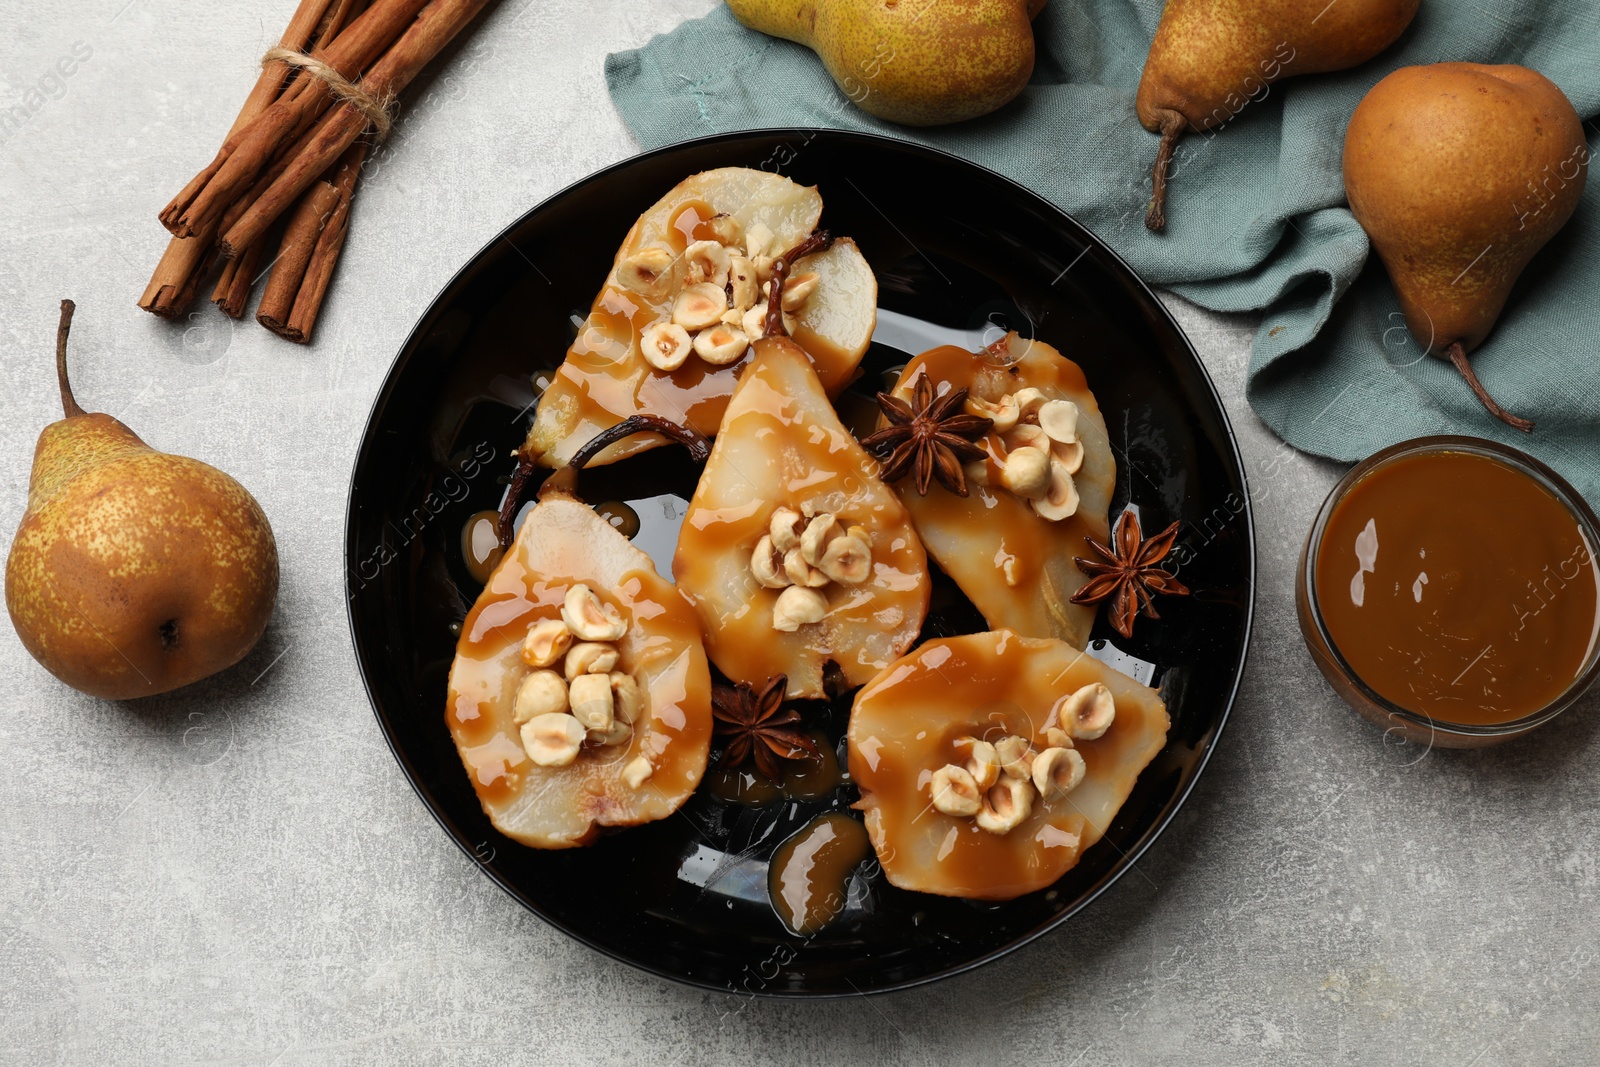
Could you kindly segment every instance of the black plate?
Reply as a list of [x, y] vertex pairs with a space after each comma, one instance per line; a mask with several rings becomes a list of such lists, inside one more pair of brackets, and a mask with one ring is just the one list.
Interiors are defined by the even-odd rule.
[[[347, 521], [348, 594], [355, 650], [382, 730], [420, 797], [461, 849], [529, 910], [596, 949], [659, 975], [704, 987], [779, 996], [832, 996], [903, 988], [974, 967], [1049, 931], [1110, 886], [1167, 825], [1203, 769], [1230, 709], [1245, 660], [1253, 602], [1254, 536], [1241, 461], [1213, 385], [1184, 336], [1149, 289], [1093, 235], [1044, 200], [990, 171], [926, 148], [860, 134], [791, 130], [744, 133], [690, 142], [645, 154], [596, 174], [534, 208], [481, 251], [437, 297], [399, 353], [373, 409], [353, 474]], [[457, 627], [479, 591], [460, 557], [460, 530], [472, 512], [497, 506], [536, 398], [529, 377], [558, 365], [632, 221], [684, 176], [729, 164], [762, 167], [821, 188], [827, 228], [855, 238], [879, 276], [882, 315], [877, 341], [855, 390], [868, 398], [887, 369], [947, 338], [975, 345], [1010, 327], [1053, 344], [1084, 367], [1119, 450], [1116, 507], [1138, 505], [1148, 532], [1182, 519], [1177, 562], [1195, 597], [1163, 600], [1161, 621], [1143, 619], [1129, 642], [1098, 622], [1094, 653], [1134, 673], [1153, 674], [1173, 717], [1172, 733], [1106, 834], [1056, 886], [1001, 905], [953, 900], [896, 890], [870, 865], [855, 878], [846, 915], [813, 939], [789, 937], [767, 903], [762, 869], [774, 846], [816, 813], [849, 805], [848, 785], [825, 799], [749, 810], [697, 794], [677, 816], [562, 853], [528, 849], [498, 835], [480, 809], [444, 723], [446, 684]], [[633, 500], [645, 524], [639, 541], [664, 570], [695, 472], [674, 447], [584, 475], [587, 498]], [[969, 605], [942, 577], [927, 633], [984, 628]], [[832, 737], [841, 736], [849, 705], [823, 712]]]

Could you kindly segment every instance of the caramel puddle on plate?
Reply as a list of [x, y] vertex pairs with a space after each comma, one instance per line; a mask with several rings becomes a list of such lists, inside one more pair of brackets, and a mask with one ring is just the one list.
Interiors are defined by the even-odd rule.
[[768, 887], [773, 908], [791, 934], [808, 935], [820, 931], [839, 916], [847, 905], [849, 877], [872, 851], [865, 828], [845, 813], [831, 812], [818, 817], [778, 846], [768, 866]]
[[1012, 331], [1002, 344], [975, 354], [951, 345], [933, 349], [909, 361], [891, 392], [908, 401], [917, 377], [928, 373], [940, 394], [965, 387], [973, 397], [993, 401], [1026, 387], [1038, 388], [1050, 399], [1070, 400], [1079, 408], [1078, 432], [1084, 446], [1083, 464], [1073, 479], [1081, 499], [1076, 514], [1054, 523], [1039, 517], [1023, 500], [1000, 487], [1000, 460], [1004, 453], [998, 434], [991, 433], [981, 442], [990, 454], [985, 466], [987, 485], [968, 477], [969, 497], [961, 498], [934, 482], [926, 496], [918, 496], [908, 478], [895, 484], [926, 549], [980, 611], [991, 627], [1010, 629], [1026, 636], [1061, 639], [1078, 648], [1085, 648], [1095, 617], [1095, 607], [1071, 604], [1069, 598], [1088, 581], [1072, 560], [1076, 556], [1095, 558], [1084, 539], [1091, 535], [1105, 544], [1109, 536], [1108, 511], [1116, 480], [1115, 461], [1104, 420], [1080, 368], [1046, 343], [1025, 340]]

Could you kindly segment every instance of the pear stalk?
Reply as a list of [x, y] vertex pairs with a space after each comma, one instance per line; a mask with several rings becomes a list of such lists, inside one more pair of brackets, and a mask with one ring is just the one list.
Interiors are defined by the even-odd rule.
[[71, 324], [75, 308], [74, 302], [64, 298], [61, 302], [60, 317], [57, 334], [56, 367], [64, 416], [70, 418], [88, 414], [77, 403], [71, 389], [67, 369], [66, 356]]
[[1536, 425], [1531, 421], [1512, 414], [1503, 409], [1477, 378], [1461, 342], [1457, 341], [1451, 344], [1444, 354], [1461, 374], [1486, 410], [1504, 423], [1524, 433], [1531, 433]]
[[1147, 209], [1145, 225], [1152, 232], [1162, 232], [1167, 224], [1165, 211], [1170, 167], [1176, 146], [1189, 122], [1181, 113], [1161, 108], [1159, 114], [1161, 139], [1152, 173], [1152, 196]]

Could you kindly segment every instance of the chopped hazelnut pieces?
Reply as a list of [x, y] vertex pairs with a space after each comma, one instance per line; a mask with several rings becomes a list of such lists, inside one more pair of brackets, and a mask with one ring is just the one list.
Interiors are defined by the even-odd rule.
[[644, 691], [633, 676], [622, 672], [612, 671], [609, 676], [613, 695], [613, 712], [615, 720], [629, 724], [637, 723], [644, 712]]
[[573, 640], [573, 633], [560, 618], [542, 620], [531, 628], [522, 645], [521, 657], [528, 666], [538, 668], [548, 667], [563, 659]]
[[788, 278], [782, 295], [782, 307], [785, 312], [798, 312], [817, 289], [820, 281], [819, 276], [813, 273], [804, 273]]
[[627, 623], [613, 608], [602, 603], [590, 587], [583, 583], [577, 583], [570, 587], [565, 595], [561, 612], [562, 620], [575, 635], [585, 641], [614, 641], [623, 637], [627, 630]]
[[653, 775], [653, 766], [645, 756], [638, 756], [629, 762], [625, 767], [622, 773], [623, 781], [631, 788], [637, 790]]
[[1031, 813], [1035, 792], [1031, 783], [1028, 779], [1004, 776], [993, 786], [984, 792], [981, 807], [976, 816], [976, 821], [979, 828], [991, 833], [1004, 834], [1015, 828], [1027, 819]]
[[748, 257], [753, 260], [764, 254], [773, 239], [772, 231], [763, 223], [757, 222], [745, 232], [745, 246]]
[[657, 370], [668, 372], [675, 370], [685, 362], [692, 350], [693, 343], [687, 331], [680, 325], [669, 322], [657, 322], [645, 328], [640, 336], [640, 350], [646, 361]]
[[725, 245], [739, 247], [743, 236], [743, 228], [736, 218], [725, 212], [713, 216], [709, 224], [718, 241]]
[[1060, 707], [1058, 717], [1062, 727], [1075, 739], [1084, 740], [1098, 739], [1105, 734], [1114, 721], [1115, 713], [1114, 697], [1103, 683], [1095, 683], [1079, 689], [1066, 698]]
[[553, 670], [541, 669], [528, 674], [519, 685], [513, 704], [513, 719], [519, 726], [539, 715], [565, 713], [568, 708], [568, 692], [566, 682]]
[[1082, 465], [1085, 450], [1077, 432], [1079, 410], [1072, 401], [1051, 399], [1038, 389], [1030, 386], [992, 401], [981, 398], [968, 398], [964, 406], [967, 414], [990, 419], [1003, 447], [1000, 480], [1003, 487], [1028, 503], [1034, 512], [1047, 521], [1060, 521], [1075, 514], [1080, 502], [1073, 478]]
[[933, 807], [943, 814], [960, 817], [976, 816], [981, 808], [981, 789], [967, 770], [954, 765], [946, 765], [933, 773], [929, 786]]
[[1046, 800], [1068, 793], [1082, 781], [1086, 772], [1086, 765], [1082, 755], [1072, 748], [1060, 747], [1050, 747], [1041, 752], [1033, 762], [1031, 778], [1035, 788]]
[[1071, 736], [1064, 730], [1057, 727], [1050, 727], [1045, 731], [1046, 737], [1046, 742], [1049, 747], [1068, 748], [1074, 747]]
[[520, 733], [524, 748], [531, 760], [539, 766], [554, 767], [567, 766], [574, 761], [586, 736], [585, 729], [574, 716], [561, 713], [547, 713], [536, 716], [521, 727]]
[[815, 589], [797, 585], [783, 590], [774, 605], [772, 623], [774, 629], [784, 632], [796, 632], [800, 626], [819, 622], [827, 615], [827, 599]]
[[[729, 256], [729, 281], [728, 285], [731, 308], [731, 312], [735, 314], [734, 323], [738, 323], [746, 312], [758, 302], [760, 291], [755, 269], [751, 261], [743, 255], [736, 253]], [[728, 321], [725, 314], [724, 321]]]
[[818, 622], [827, 615], [827, 598], [819, 591], [833, 583], [857, 584], [870, 578], [872, 571], [870, 533], [862, 526], [844, 526], [836, 515], [824, 512], [804, 516], [792, 508], [781, 506], [772, 511], [767, 534], [760, 537], [751, 555], [750, 570], [756, 581], [764, 587], [783, 590], [773, 608], [773, 629], [794, 633], [800, 626]]

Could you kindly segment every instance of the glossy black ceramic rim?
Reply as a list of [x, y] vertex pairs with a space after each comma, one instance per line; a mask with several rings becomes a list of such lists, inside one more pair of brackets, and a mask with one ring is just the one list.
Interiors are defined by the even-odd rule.
[[[1242, 682], [1250, 648], [1257, 566], [1253, 515], [1245, 469], [1235, 433], [1211, 375], [1182, 330], [1148, 284], [1104, 241], [1066, 212], [1010, 178], [955, 155], [915, 143], [871, 134], [822, 129], [772, 128], [715, 135], [678, 142], [621, 160], [553, 193], [502, 229], [461, 266], [422, 312], [395, 357], [374, 400], [353, 463], [346, 513], [347, 620], [363, 683], [385, 741], [418, 798], [461, 852], [510, 897], [549, 925], [599, 953], [657, 977], [716, 993], [788, 1000], [824, 1000], [904, 991], [972, 971], [1016, 951], [1067, 922], [1122, 879], [1172, 822], [1202, 776], [1225, 729]], [[1094, 249], [1122, 276], [1119, 280], [1137, 289], [1181, 345], [1205, 389], [1225, 437], [1232, 474], [1245, 492], [1234, 518], [1243, 522], [1245, 577], [1251, 593], [1244, 602], [1240, 645], [1226, 697], [1216, 714], [1208, 743], [1197, 758], [1192, 775], [1133, 847], [1122, 851], [1120, 861], [1101, 881], [1058, 914], [1012, 940], [945, 968], [863, 990], [762, 988], [742, 990], [664, 968], [606, 945], [551, 915], [483, 860], [470, 838], [430, 792], [418, 770], [396, 739], [390, 713], [375, 688], [349, 582], [357, 566], [356, 515], [359, 506], [357, 477], [384, 410], [439, 303], [470, 275], [477, 263], [531, 219], [583, 187], [618, 174], [645, 161], [691, 150], [778, 137], [795, 138], [807, 144], [818, 138], [883, 146], [946, 165], [968, 169], [1000, 184]]]

